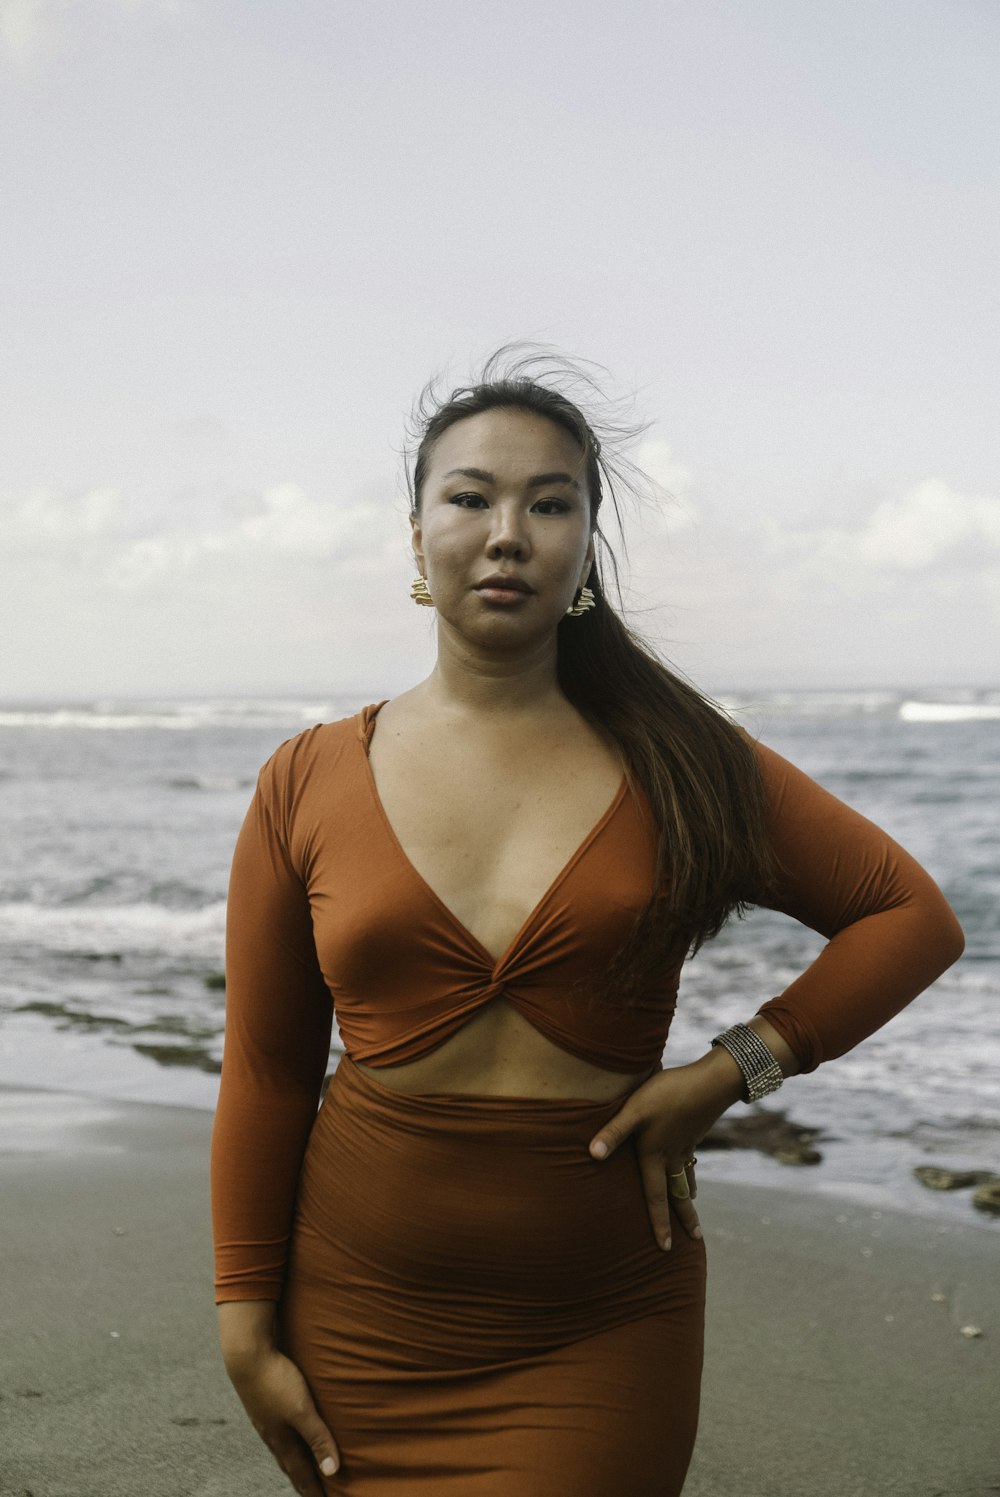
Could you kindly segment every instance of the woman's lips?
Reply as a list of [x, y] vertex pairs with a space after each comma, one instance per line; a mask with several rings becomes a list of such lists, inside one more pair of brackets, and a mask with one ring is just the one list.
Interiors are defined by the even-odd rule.
[[475, 590], [488, 601], [509, 606], [531, 595], [533, 591], [526, 582], [512, 574], [492, 574], [476, 586]]
[[531, 595], [522, 589], [509, 586], [491, 585], [483, 585], [475, 589], [481, 597], [491, 602], [509, 606], [526, 600]]

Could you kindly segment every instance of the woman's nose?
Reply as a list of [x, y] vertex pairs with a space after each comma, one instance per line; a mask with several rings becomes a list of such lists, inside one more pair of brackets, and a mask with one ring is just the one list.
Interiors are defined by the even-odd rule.
[[495, 510], [488, 543], [488, 554], [492, 557], [502, 556], [524, 557], [529, 548], [526, 530], [520, 515], [513, 506], [498, 505]]

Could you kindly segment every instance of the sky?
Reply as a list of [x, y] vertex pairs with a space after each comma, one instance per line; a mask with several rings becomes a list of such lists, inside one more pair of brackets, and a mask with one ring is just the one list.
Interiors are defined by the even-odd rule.
[[341, 691], [388, 695], [420, 680], [433, 663], [433, 614], [413, 606], [402, 456], [412, 404], [429, 378], [463, 385], [498, 345], [523, 338], [595, 364], [608, 407], [648, 426], [628, 451], [659, 487], [627, 520], [629, 616], [658, 649], [705, 689], [1000, 686], [1000, 376], [1000, 7], [992, 0], [575, 0], [420, 0], [0, 0], [0, 698], [13, 699], [165, 694]]

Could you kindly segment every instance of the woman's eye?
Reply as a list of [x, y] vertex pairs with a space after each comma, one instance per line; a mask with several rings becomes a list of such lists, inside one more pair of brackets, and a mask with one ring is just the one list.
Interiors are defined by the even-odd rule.
[[[550, 498], [537, 501], [532, 507], [535, 512], [547, 517], [567, 512], [570, 506], [563, 500], [558, 498]], [[464, 492], [451, 496], [449, 503], [469, 509], [488, 507], [488, 501], [483, 495], [473, 492]]]

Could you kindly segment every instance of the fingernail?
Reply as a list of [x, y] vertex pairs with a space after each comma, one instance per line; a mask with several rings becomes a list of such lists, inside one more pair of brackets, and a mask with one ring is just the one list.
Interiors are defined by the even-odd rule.
[[693, 1238], [701, 1240], [704, 1235], [700, 1225], [694, 1228], [692, 1234]]
[[602, 1141], [598, 1141], [592, 1145], [592, 1150], [593, 1154], [602, 1159], [606, 1157], [608, 1152], [607, 1145]]
[[337, 1472], [337, 1465], [333, 1459], [328, 1456], [321, 1461], [320, 1465], [320, 1469], [323, 1474], [327, 1476], [331, 1476]]
[[670, 1250], [671, 1246], [671, 1240], [670, 1236], [666, 1236], [663, 1241], [663, 1246], [664, 1250]]

